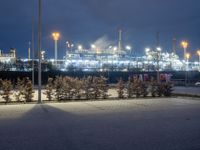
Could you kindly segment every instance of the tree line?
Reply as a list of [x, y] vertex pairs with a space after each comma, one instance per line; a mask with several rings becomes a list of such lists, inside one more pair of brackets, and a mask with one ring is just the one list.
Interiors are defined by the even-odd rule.
[[[48, 81], [44, 88], [43, 93], [48, 101], [59, 101], [82, 100], [89, 100], [106, 99], [110, 98], [111, 89], [117, 92], [116, 98], [122, 99], [129, 98], [134, 98], [152, 96], [152, 97], [171, 96], [173, 89], [173, 84], [170, 82], [158, 82], [152, 78], [150, 81], [143, 81], [137, 76], [133, 76], [128, 78], [126, 82], [121, 78], [117, 81], [119, 82], [113, 86], [109, 85], [107, 79], [103, 76], [90, 76], [81, 78], [77, 78], [66, 76], [57, 76], [54, 78], [48, 78]], [[28, 77], [22, 79], [18, 78], [16, 83], [12, 83], [11, 80], [5, 79], [4, 80], [0, 79], [0, 94], [5, 103], [9, 103], [13, 100], [19, 102], [33, 102], [34, 92], [35, 92], [33, 87], [32, 82]]]

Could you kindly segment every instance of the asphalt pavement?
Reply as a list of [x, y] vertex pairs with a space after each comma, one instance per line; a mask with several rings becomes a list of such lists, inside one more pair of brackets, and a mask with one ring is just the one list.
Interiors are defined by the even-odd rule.
[[84, 102], [56, 103], [50, 103], [41, 105], [37, 104], [5, 105], [0, 105], [0, 150], [200, 150], [200, 99], [163, 98], [161, 99], [143, 99], [106, 101]]

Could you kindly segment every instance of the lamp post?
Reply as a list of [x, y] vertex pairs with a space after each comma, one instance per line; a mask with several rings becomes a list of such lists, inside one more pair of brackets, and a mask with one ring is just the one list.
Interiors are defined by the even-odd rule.
[[83, 46], [82, 45], [78, 45], [78, 49], [79, 53], [82, 53], [83, 51]]
[[188, 42], [187, 41], [183, 41], [182, 40], [181, 45], [184, 50], [184, 58], [185, 64], [184, 69], [185, 67], [185, 87], [187, 83], [187, 66], [186, 61], [187, 63], [187, 58], [186, 57], [188, 56], [187, 52]]
[[57, 44], [60, 36], [60, 33], [56, 32], [55, 32], [51, 34], [53, 35], [52, 36], [54, 40], [55, 46], [55, 64], [57, 67], [57, 54], [58, 48]]
[[185, 78], [185, 86], [187, 86], [188, 74], [189, 66], [189, 62], [190, 54], [188, 53], [185, 54], [186, 61], [186, 65]]
[[42, 0], [38, 0], [38, 55], [39, 59], [38, 66], [38, 103], [42, 103], [41, 94], [41, 40], [42, 24], [42, 19], [41, 15], [42, 11]]
[[34, 48], [35, 50], [34, 43], [34, 18], [33, 16], [32, 23], [32, 84], [34, 89], [34, 82], [35, 84], [34, 79], [35, 81], [34, 74], [34, 62], [35, 56], [35, 52]]
[[181, 44], [182, 48], [183, 46], [184, 52], [184, 60], [186, 60], [186, 55], [188, 46], [188, 42], [186, 41], [182, 41]]
[[200, 70], [200, 50], [197, 50], [197, 54], [199, 58], [199, 72]]

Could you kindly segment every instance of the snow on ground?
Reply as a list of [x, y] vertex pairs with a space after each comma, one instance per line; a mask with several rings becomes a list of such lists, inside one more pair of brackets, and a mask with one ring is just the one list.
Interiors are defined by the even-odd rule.
[[179, 98], [159, 98], [155, 99], [142, 99], [111, 101], [88, 101], [64, 103], [49, 103], [40, 105], [34, 104], [0, 105], [0, 149], [5, 150], [42, 150], [46, 149], [51, 150], [120, 150], [200, 150], [200, 101], [196, 100], [190, 100]]

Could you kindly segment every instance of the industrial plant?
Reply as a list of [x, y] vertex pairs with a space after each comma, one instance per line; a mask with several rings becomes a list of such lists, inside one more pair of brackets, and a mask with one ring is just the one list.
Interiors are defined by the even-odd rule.
[[[159, 38], [159, 33], [157, 36], [157, 46], [153, 48], [148, 47], [144, 49], [145, 55], [139, 56], [134, 55], [134, 51], [131, 45], [123, 45], [122, 40], [122, 30], [119, 30], [118, 45], [111, 45], [105, 44], [107, 39], [103, 39], [104, 41], [94, 43], [89, 46], [91, 47], [87, 49], [82, 46], [84, 45], [77, 45], [68, 41], [66, 43], [66, 53], [63, 57], [63, 59], [58, 59], [58, 41], [60, 37], [60, 33], [56, 32], [52, 33], [52, 36], [55, 43], [55, 59], [46, 59], [45, 57], [46, 51], [42, 50], [41, 53], [41, 57], [42, 63], [49, 64], [53, 66], [52, 68], [57, 70], [66, 71], [120, 71], [124, 72], [133, 71], [149, 71], [147, 72], [156, 71], [200, 71], [200, 61], [190, 61], [190, 55], [187, 51], [188, 43], [187, 41], [182, 41], [181, 45], [184, 51], [184, 57], [179, 57], [176, 52], [177, 42], [175, 38], [173, 40], [173, 47], [171, 53], [164, 50], [160, 45]], [[37, 65], [38, 57], [31, 58], [31, 44], [29, 41], [28, 54], [26, 59], [21, 59], [16, 57], [16, 49], [11, 49], [9, 53], [5, 54], [0, 50], [0, 59], [1, 65], [7, 64], [10, 64], [10, 70], [19, 70], [22, 71], [19, 67], [15, 64], [21, 62], [23, 66], [23, 71], [30, 71], [35, 67], [35, 61]], [[200, 59], [200, 52], [198, 49], [197, 54]], [[42, 71], [47, 71], [50, 69], [46, 68], [46, 69]], [[9, 70], [8, 65], [7, 66], [6, 70]], [[31, 61], [33, 62], [31, 66]]]

